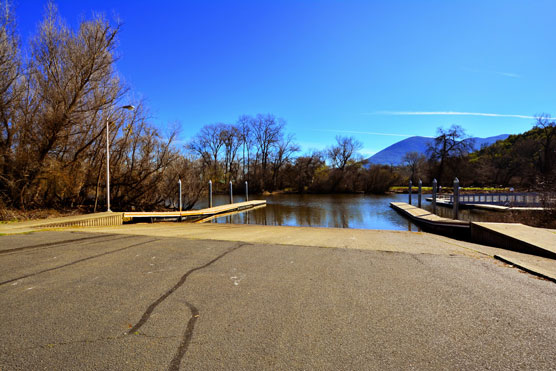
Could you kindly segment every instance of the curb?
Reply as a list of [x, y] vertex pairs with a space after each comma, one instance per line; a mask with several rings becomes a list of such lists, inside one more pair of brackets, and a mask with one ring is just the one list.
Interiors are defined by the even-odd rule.
[[543, 272], [539, 269], [517, 261], [510, 258], [504, 257], [500, 255], [494, 255], [494, 258], [508, 264], [510, 264], [529, 273], [533, 274], [551, 281], [556, 283], [556, 276], [552, 274], [547, 272]]

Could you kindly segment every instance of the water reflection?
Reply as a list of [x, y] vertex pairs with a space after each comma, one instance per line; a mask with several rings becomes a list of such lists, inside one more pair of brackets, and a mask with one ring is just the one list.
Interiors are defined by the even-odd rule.
[[[260, 196], [256, 198], [267, 200], [267, 206], [246, 212], [223, 216], [213, 219], [213, 223], [255, 224], [264, 225], [324, 227], [420, 231], [416, 225], [393, 210], [389, 206], [389, 202], [408, 202], [408, 196], [404, 194], [380, 196], [362, 195], [286, 195]], [[533, 212], [493, 212], [475, 209], [459, 209], [459, 220], [486, 222], [519, 222], [536, 226]], [[453, 209], [439, 206], [437, 210], [437, 215], [451, 219], [453, 215]], [[228, 203], [228, 196], [222, 195], [214, 195], [214, 206]], [[432, 213], [431, 203], [424, 200], [431, 195], [423, 195], [422, 207]], [[198, 203], [195, 208], [206, 208], [207, 204], [206, 200]], [[236, 202], [244, 201], [243, 196], [233, 196]], [[417, 205], [417, 198], [414, 194], [413, 205]]]
[[[211, 222], [218, 223], [251, 224], [267, 225], [324, 227], [399, 230], [419, 231], [418, 227], [397, 213], [388, 206], [391, 201], [407, 202], [407, 195], [392, 195], [382, 196], [360, 195], [272, 195], [274, 196], [256, 197], [267, 199], [267, 207], [245, 212], [216, 218]], [[229, 197], [222, 195], [213, 197], [215, 206], [227, 203]], [[234, 196], [235, 202], [243, 202], [244, 198]], [[201, 202], [196, 208], [206, 207], [206, 202]]]
[[[537, 211], [490, 211], [478, 209], [468, 209], [460, 207], [458, 220], [481, 222], [499, 222], [512, 223], [516, 222], [535, 225]], [[442, 217], [453, 219], [453, 207], [438, 206], [436, 214]], [[424, 202], [423, 208], [432, 212], [432, 205], [428, 202]]]

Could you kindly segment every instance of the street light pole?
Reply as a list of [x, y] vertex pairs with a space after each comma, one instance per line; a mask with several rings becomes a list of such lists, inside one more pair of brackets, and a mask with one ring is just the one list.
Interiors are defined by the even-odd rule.
[[[179, 208], [180, 214], [182, 211], [182, 184], [181, 179], [178, 180], [179, 186]], [[180, 215], [181, 217], [181, 214]]]
[[106, 123], [106, 169], [107, 197], [107, 212], [111, 212], [110, 203], [110, 166], [109, 162], [110, 158], [109, 143], [109, 119], [107, 116]]
[[[110, 166], [109, 162], [110, 158], [109, 141], [109, 129], [110, 117], [107, 117], [106, 122], [106, 172], [107, 200], [107, 212], [111, 212], [110, 203]], [[131, 111], [135, 109], [134, 105], [126, 105], [118, 108], [121, 109], [126, 109]]]

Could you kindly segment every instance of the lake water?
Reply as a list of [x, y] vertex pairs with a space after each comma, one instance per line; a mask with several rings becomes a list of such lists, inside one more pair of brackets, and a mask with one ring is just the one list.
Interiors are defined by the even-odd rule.
[[[326, 195], [307, 194], [303, 195], [291, 194], [280, 194], [267, 196], [254, 195], [250, 199], [267, 199], [267, 206], [241, 213], [215, 218], [210, 222], [217, 223], [252, 224], [267, 225], [323, 227], [416, 231], [420, 228], [390, 208], [390, 202], [408, 202], [408, 194], [376, 195], [341, 195], [336, 194]], [[468, 210], [462, 209], [460, 213], [460, 220], [499, 222], [524, 222], [528, 224], [527, 220], [523, 220], [526, 215], [501, 212], [490, 212], [482, 210]], [[227, 195], [215, 195], [213, 199], [213, 206], [226, 204], [230, 201]], [[452, 208], [437, 207], [437, 215], [452, 219]], [[424, 200], [431, 195], [423, 195], [422, 207], [431, 211], [431, 203]], [[196, 208], [207, 208], [207, 201], [203, 200], [197, 204]], [[238, 195], [233, 197], [235, 202], [241, 202], [245, 200], [243, 196]], [[413, 204], [417, 205], [417, 195], [413, 194]]]
[[[267, 199], [267, 206], [246, 212], [220, 217], [212, 220], [213, 223], [253, 224], [266, 225], [291, 226], [326, 227], [372, 229], [416, 231], [420, 229], [389, 207], [389, 203], [394, 201], [407, 202], [407, 195], [399, 194], [383, 196], [369, 195], [321, 195], [307, 194], [303, 195], [291, 194], [281, 194], [268, 196], [252, 196], [251, 199]], [[216, 195], [213, 198], [213, 206], [229, 203], [228, 196]], [[234, 196], [234, 202], [241, 202], [245, 200], [243, 196]], [[199, 203], [196, 207], [202, 208], [207, 206], [206, 201]]]

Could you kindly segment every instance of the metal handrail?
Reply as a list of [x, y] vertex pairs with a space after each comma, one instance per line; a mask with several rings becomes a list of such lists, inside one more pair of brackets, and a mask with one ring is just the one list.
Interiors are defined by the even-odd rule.
[[[509, 193], [489, 193], [467, 194], [460, 194], [458, 199], [460, 204], [484, 204], [508, 206], [519, 206], [542, 207], [542, 201], [541, 197], [538, 193], [530, 192], [513, 192]], [[445, 197], [439, 196], [439, 198], [449, 199], [449, 203], [453, 203], [454, 199], [453, 194]]]

